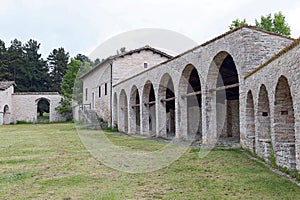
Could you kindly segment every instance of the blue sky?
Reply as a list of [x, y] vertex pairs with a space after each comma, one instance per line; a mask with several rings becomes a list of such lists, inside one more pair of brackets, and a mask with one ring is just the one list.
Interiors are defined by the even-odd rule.
[[190, 38], [200, 44], [227, 31], [231, 21], [237, 18], [242, 19], [246, 19], [250, 24], [254, 24], [254, 20], [262, 15], [282, 11], [292, 30], [292, 37], [300, 37], [300, 31], [299, 21], [300, 17], [300, 2], [296, 0], [285, 1], [271, 0], [260, 1], [254, 0], [187, 0], [183, 1], [173, 0], [87, 0], [83, 1], [59, 0], [0, 0], [0, 37], [8, 46], [12, 39], [17, 38], [24, 42], [31, 38], [41, 42], [41, 52], [45, 58], [54, 48], [63, 47], [74, 57], [77, 53], [82, 53], [88, 55], [98, 46], [110, 38], [121, 33], [135, 29], [146, 28], [158, 28], [171, 30], [182, 34]]

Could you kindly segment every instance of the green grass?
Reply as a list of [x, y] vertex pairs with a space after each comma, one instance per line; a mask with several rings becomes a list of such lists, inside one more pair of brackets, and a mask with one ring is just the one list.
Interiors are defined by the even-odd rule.
[[[201, 159], [198, 156], [198, 149], [191, 148], [179, 159], [167, 167], [152, 173], [130, 174], [109, 168], [93, 158], [84, 147], [79, 138], [73, 124], [69, 123], [53, 124], [9, 125], [0, 127], [0, 199], [112, 199], [233, 199], [298, 199], [300, 195], [300, 188], [288, 180], [272, 172], [263, 165], [249, 159], [238, 150], [212, 150], [209, 155]], [[149, 151], [158, 149], [165, 144], [156, 142], [115, 135], [107, 132], [107, 137], [115, 144], [128, 147], [142, 151]]]
[[47, 112], [43, 113], [43, 117], [42, 115], [41, 117], [39, 113], [37, 113], [37, 123], [48, 123], [49, 121], [49, 113], [45, 113]]

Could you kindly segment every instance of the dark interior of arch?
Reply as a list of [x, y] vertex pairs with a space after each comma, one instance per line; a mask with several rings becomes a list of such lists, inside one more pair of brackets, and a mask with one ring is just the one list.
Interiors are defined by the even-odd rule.
[[[218, 133], [221, 138], [232, 138], [233, 142], [238, 142], [240, 133], [239, 124], [239, 87], [228, 88], [230, 89], [221, 90], [217, 91], [217, 97], [216, 101], [221, 105], [218, 106], [225, 105], [222, 110], [221, 106], [219, 111], [217, 111], [217, 115], [223, 113], [226, 115], [224, 121], [217, 122], [219, 128]], [[216, 88], [220, 87], [227, 86], [239, 83], [238, 75], [236, 67], [232, 56], [228, 54], [224, 59], [221, 65], [220, 64]], [[222, 141], [225, 142], [225, 140]]]
[[[166, 112], [168, 116], [169, 120], [168, 126], [166, 127], [167, 131], [167, 136], [174, 137], [175, 135], [175, 98], [174, 100], [168, 101], [166, 103]], [[168, 81], [166, 92], [166, 96], [167, 100], [169, 98], [175, 97], [174, 91], [174, 87], [172, 79], [170, 78]]]
[[[175, 97], [174, 91], [174, 87], [173, 82], [170, 78], [167, 85], [166, 94], [166, 99], [170, 98]], [[168, 113], [170, 109], [175, 109], [175, 100], [170, 100], [172, 101], [167, 101], [166, 104], [166, 109]]]
[[[155, 94], [153, 84], [150, 84], [150, 89], [149, 98], [149, 102], [155, 101]], [[153, 103], [152, 105], [154, 105]]]
[[[135, 109], [135, 116], [136, 130], [137, 132], [140, 131], [140, 106], [136, 106], [134, 107]], [[136, 88], [135, 93], [135, 104], [139, 105], [140, 104], [140, 100], [138, 91]]]
[[136, 89], [135, 94], [135, 103], [138, 104], [140, 103], [140, 100], [138, 91]]
[[[222, 63], [219, 70], [219, 76], [217, 82], [217, 87], [227, 86], [230, 85], [234, 84], [239, 83], [237, 70], [234, 62], [232, 56], [229, 55], [228, 54]], [[239, 98], [239, 87], [235, 87], [235, 88], [226, 89], [225, 91], [227, 100], [238, 100]]]
[[48, 100], [44, 99], [40, 99], [42, 100], [39, 100], [38, 104], [37, 111], [41, 117], [42, 116], [43, 116], [44, 113], [49, 113], [50, 103], [49, 104]]
[[[193, 139], [200, 140], [202, 139], [202, 124], [201, 97], [201, 92], [200, 94], [192, 95], [187, 97], [187, 104], [188, 124], [188, 135], [189, 139]], [[192, 93], [201, 91], [201, 87], [199, 75], [195, 67], [192, 68], [189, 78], [189, 83], [187, 93]]]
[[[201, 91], [200, 79], [197, 71], [196, 68], [193, 68], [192, 70], [189, 78], [188, 93], [191, 93]], [[201, 107], [201, 94], [197, 94], [196, 97], [196, 99], [195, 96], [186, 97], [188, 98], [188, 106], [197, 106]]]

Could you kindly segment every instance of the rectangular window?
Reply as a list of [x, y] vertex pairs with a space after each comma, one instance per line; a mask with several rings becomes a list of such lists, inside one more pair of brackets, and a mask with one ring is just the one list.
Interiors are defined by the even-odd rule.
[[148, 68], [148, 63], [146, 62], [144, 62], [144, 69]]
[[99, 86], [99, 99], [101, 96], [101, 86]]
[[107, 95], [107, 83], [105, 83], [105, 95]]
[[88, 88], [86, 88], [85, 91], [85, 97], [86, 97], [85, 99], [87, 102], [88, 98]]
[[92, 109], [96, 108], [95, 107], [95, 96], [93, 91], [92, 96]]

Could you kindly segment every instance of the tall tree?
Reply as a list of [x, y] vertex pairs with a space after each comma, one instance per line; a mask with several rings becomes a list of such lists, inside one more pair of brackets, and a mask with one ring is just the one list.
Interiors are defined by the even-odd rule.
[[59, 92], [60, 94], [61, 92], [61, 85], [64, 75], [66, 74], [67, 66], [69, 58], [69, 53], [65, 51], [65, 49], [61, 47], [61, 48], [53, 50], [48, 57], [48, 64], [50, 71], [50, 75], [52, 84], [51, 85], [50, 90]]
[[[290, 36], [291, 32], [290, 26], [288, 24], [285, 19], [285, 16], [280, 12], [274, 14], [274, 16], [273, 18], [271, 14], [269, 14], [265, 16], [261, 16], [260, 20], [259, 22], [256, 18], [255, 21], [255, 26], [260, 29], [279, 34], [286, 36]], [[229, 27], [230, 30], [237, 28], [243, 25], [247, 24], [245, 19], [243, 20], [235, 19], [237, 20], [232, 21], [231, 25]]]
[[74, 85], [77, 75], [77, 74], [79, 70], [82, 65], [82, 62], [79, 60], [71, 59], [71, 61], [68, 65], [67, 70], [62, 82], [62, 95], [66, 97], [71, 98], [73, 97], [73, 91]]
[[261, 18], [260, 22], [256, 20], [255, 21], [256, 26], [261, 29], [265, 30], [279, 34], [287, 36], [290, 36], [291, 32], [291, 30], [285, 19], [285, 16], [280, 12], [276, 13], [275, 12], [273, 19], [271, 14], [265, 16], [261, 16]]
[[23, 48], [25, 54], [24, 56], [25, 64], [26, 65], [21, 68], [22, 76], [20, 77], [22, 84], [21, 86], [24, 87], [21, 91], [28, 91], [35, 92], [48, 91], [48, 86], [50, 78], [50, 77], [48, 73], [48, 68], [45, 61], [41, 58], [41, 54], [38, 53], [39, 47], [40, 49], [40, 44], [36, 41], [31, 39], [25, 44]]
[[68, 120], [72, 120], [72, 100], [78, 101], [78, 105], [82, 103], [82, 80], [79, 79], [80, 76], [85, 73], [92, 68], [89, 62], [85, 62], [83, 63], [79, 60], [71, 59], [71, 61], [68, 65], [68, 68], [62, 82], [62, 90], [63, 98], [61, 99], [60, 104], [56, 109], [59, 113], [63, 114]]
[[7, 50], [5, 46], [5, 44], [1, 39], [0, 42], [0, 80], [2, 81], [9, 80], [10, 74], [8, 66], [9, 62], [8, 58], [8, 54]]
[[87, 62], [91, 63], [92, 61], [89, 59], [90, 58], [82, 54], [78, 54], [73, 58], [76, 60], [78, 60], [82, 62], [83, 63]]
[[233, 21], [232, 22], [232, 23], [229, 27], [230, 30], [232, 30], [239, 27], [247, 24], [246, 21], [246, 19], [242, 20], [237, 19]]
[[22, 72], [21, 68], [25, 65], [24, 54], [22, 43], [22, 42], [16, 39], [15, 38], [12, 42], [11, 40], [11, 44], [7, 51], [8, 55], [8, 63], [9, 75], [7, 78], [8, 80], [15, 81], [17, 84], [22, 82], [19, 82], [20, 77], [22, 77]]

